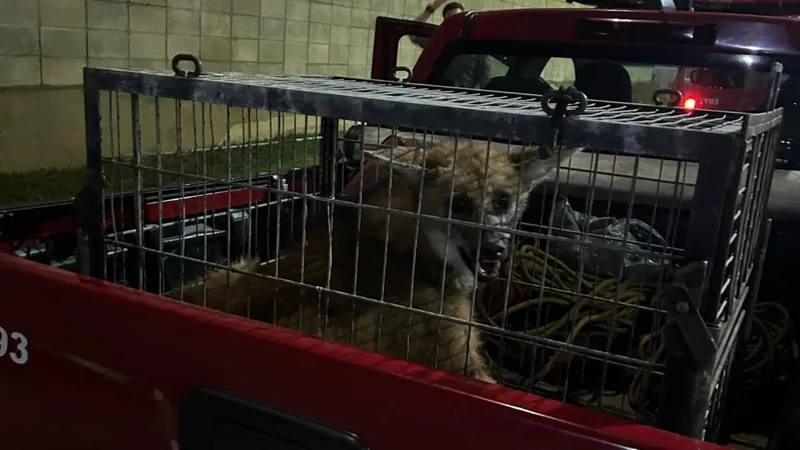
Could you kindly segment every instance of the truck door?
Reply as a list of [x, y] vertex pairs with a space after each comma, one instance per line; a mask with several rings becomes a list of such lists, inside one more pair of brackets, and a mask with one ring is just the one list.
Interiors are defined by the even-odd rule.
[[409, 72], [405, 70], [396, 70], [400, 65], [400, 42], [403, 37], [411, 37], [430, 38], [437, 26], [433, 24], [409, 20], [384, 17], [376, 18], [376, 23], [373, 50], [371, 75], [372, 79], [379, 79], [396, 81], [410, 78], [413, 67], [404, 66]]

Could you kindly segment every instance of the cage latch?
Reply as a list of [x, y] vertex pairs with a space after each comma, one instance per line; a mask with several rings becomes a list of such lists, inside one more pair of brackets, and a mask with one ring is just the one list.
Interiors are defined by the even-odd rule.
[[[664, 287], [663, 294], [667, 310], [667, 326], [676, 326], [685, 345], [698, 367], [706, 367], [712, 363], [717, 349], [711, 334], [702, 317], [699, 310], [699, 302], [702, 297], [703, 283], [707, 267], [707, 262], [693, 262], [677, 270], [673, 282]], [[667, 351], [674, 353], [681, 353], [680, 349], [668, 344]]]
[[543, 111], [549, 116], [553, 133], [552, 138], [552, 147], [554, 150], [561, 145], [563, 138], [563, 130], [566, 117], [576, 116], [583, 113], [587, 107], [588, 101], [586, 95], [578, 90], [573, 86], [561, 87], [557, 90], [553, 90], [544, 94], [541, 99], [541, 106]]
[[78, 228], [78, 241], [77, 258], [80, 271], [85, 274], [89, 274], [89, 246], [91, 241], [102, 242], [104, 229], [104, 222], [102, 214], [103, 189], [107, 187], [106, 179], [102, 170], [98, 169], [89, 175], [86, 183], [75, 196], [73, 202], [74, 211]]
[[[175, 74], [175, 76], [187, 78], [195, 78], [202, 74], [202, 64], [200, 60], [197, 56], [187, 53], [178, 53], [172, 58], [171, 66]], [[184, 70], [179, 67], [180, 62], [191, 62], [194, 66], [193, 70], [189, 71]]]

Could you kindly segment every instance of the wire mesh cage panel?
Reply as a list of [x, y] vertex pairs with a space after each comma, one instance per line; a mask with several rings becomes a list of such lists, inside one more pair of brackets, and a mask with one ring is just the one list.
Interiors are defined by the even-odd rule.
[[700, 435], [712, 410], [712, 387], [725, 381], [730, 353], [742, 321], [756, 253], [755, 236], [763, 219], [781, 111], [757, 114], [682, 110], [673, 108], [591, 101], [572, 88], [538, 97], [332, 77], [168, 73], [87, 68], [85, 77], [88, 183], [76, 200], [84, 238], [79, 264], [86, 273], [200, 305], [453, 372], [595, 408], [686, 434]]

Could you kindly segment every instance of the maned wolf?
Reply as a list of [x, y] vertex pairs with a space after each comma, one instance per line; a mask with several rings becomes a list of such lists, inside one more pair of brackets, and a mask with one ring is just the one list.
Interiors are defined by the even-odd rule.
[[[203, 283], [184, 286], [184, 300], [340, 342], [492, 382], [476, 329], [465, 324], [472, 319], [471, 302], [476, 273], [481, 277], [495, 277], [508, 253], [510, 233], [454, 224], [423, 218], [389, 214], [384, 210], [336, 206], [331, 233], [326, 227], [308, 232], [305, 243], [289, 250], [288, 255], [266, 266], [243, 260], [235, 268], [255, 272], [263, 277], [250, 276], [224, 271], [212, 272]], [[515, 151], [491, 148], [485, 142], [449, 141], [427, 150], [398, 147], [387, 151], [389, 156], [370, 155], [361, 174], [349, 183], [344, 192], [357, 205], [361, 186], [363, 204], [447, 218], [476, 223], [513, 229], [525, 208], [529, 189], [546, 178], [560, 163], [581, 149], [564, 149], [552, 156], [543, 148], [529, 147]], [[339, 293], [326, 293], [313, 287], [301, 287], [298, 283], [327, 287]], [[357, 295], [375, 300], [354, 299], [340, 293]], [[451, 322], [441, 316], [461, 319], [462, 323]], [[296, 281], [292, 285], [277, 279]]]

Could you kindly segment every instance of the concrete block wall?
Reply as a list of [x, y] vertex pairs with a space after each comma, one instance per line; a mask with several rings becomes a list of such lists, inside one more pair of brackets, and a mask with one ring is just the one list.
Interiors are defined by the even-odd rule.
[[[0, 108], [0, 172], [24, 171], [45, 167], [76, 167], [84, 163], [83, 110], [81, 89], [82, 69], [86, 65], [104, 67], [166, 69], [172, 56], [180, 51], [199, 54], [207, 71], [228, 71], [369, 76], [375, 18], [380, 15], [411, 19], [424, 9], [429, 0], [0, 0], [0, 103], [8, 107]], [[577, 7], [560, 0], [459, 0], [469, 9], [501, 9], [527, 7]], [[567, 83], [574, 75], [566, 62], [555, 61], [546, 68], [546, 80]], [[400, 63], [412, 67], [420, 50], [405, 38], [400, 47]], [[441, 23], [441, 14], [437, 11], [430, 22]]]
[[[382, 15], [395, 17], [414, 18], [430, 0], [29, 0], [0, 0], [0, 87], [21, 86], [73, 86], [81, 84], [81, 70], [85, 65], [107, 67], [167, 68], [170, 56], [182, 51], [200, 55], [208, 71], [233, 71], [272, 73], [303, 73], [368, 76], [374, 30], [375, 17]], [[484, 9], [524, 7], [568, 7], [562, 0], [462, 0], [467, 8]], [[420, 50], [405, 39], [401, 44], [401, 64], [412, 66]], [[435, 24], [442, 21], [438, 12], [432, 19]]]

